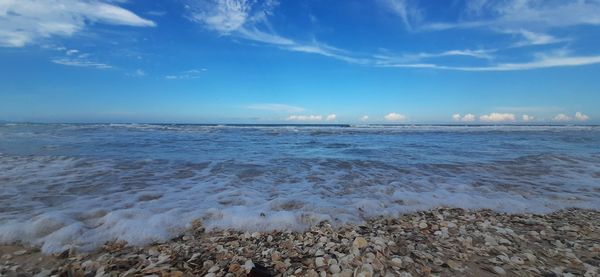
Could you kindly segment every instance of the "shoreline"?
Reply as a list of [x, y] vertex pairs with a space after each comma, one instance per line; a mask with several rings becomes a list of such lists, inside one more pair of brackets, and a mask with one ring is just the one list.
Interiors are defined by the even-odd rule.
[[446, 208], [438, 208], [430, 210], [370, 219], [363, 224], [346, 224], [336, 229], [324, 221], [304, 232], [288, 231], [258, 232], [252, 233], [230, 230], [205, 231], [199, 221], [182, 235], [167, 242], [141, 247], [134, 247], [115, 242], [105, 244], [103, 248], [89, 253], [75, 253], [67, 251], [57, 255], [42, 255], [38, 249], [11, 245], [0, 245], [0, 276], [123, 276], [152, 275], [163, 276], [245, 276], [250, 272], [255, 276], [268, 276], [260, 273], [284, 276], [383, 276], [417, 276], [422, 275], [445, 276], [453, 275], [472, 276], [534, 275], [561, 276], [597, 276], [600, 272], [600, 211], [580, 209], [567, 209], [548, 214], [508, 214], [485, 210], [470, 210]]

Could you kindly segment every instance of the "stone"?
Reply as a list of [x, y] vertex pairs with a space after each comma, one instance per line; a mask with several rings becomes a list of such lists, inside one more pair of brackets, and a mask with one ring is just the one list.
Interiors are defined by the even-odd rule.
[[353, 246], [358, 249], [360, 249], [365, 248], [368, 244], [365, 238], [361, 237], [356, 237], [354, 241], [353, 242]]
[[325, 261], [323, 257], [317, 257], [315, 260], [315, 265], [317, 268], [322, 267], [326, 266]]
[[15, 256], [21, 256], [27, 254], [27, 251], [25, 250], [20, 250], [16, 251], [12, 254]]
[[329, 267], [329, 271], [333, 274], [340, 273], [341, 271], [341, 269], [339, 265], [337, 264], [331, 264]]
[[389, 263], [392, 267], [401, 268], [402, 268], [402, 259], [398, 258], [399, 257], [394, 257], [394, 259], [393, 257]]
[[456, 271], [461, 269], [461, 263], [458, 262], [454, 260], [450, 259], [445, 263], [447, 264], [449, 268]]
[[506, 273], [506, 272], [503, 268], [498, 266], [494, 266], [493, 268], [493, 272], [499, 275], [505, 275]]

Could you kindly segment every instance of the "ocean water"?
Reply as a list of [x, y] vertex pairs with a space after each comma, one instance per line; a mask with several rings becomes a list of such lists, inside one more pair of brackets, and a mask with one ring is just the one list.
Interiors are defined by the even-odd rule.
[[324, 219], [337, 224], [361, 221], [369, 217], [402, 213], [442, 206], [477, 209], [486, 208], [512, 213], [521, 212], [545, 213], [568, 207], [600, 209], [600, 126], [246, 126], [71, 124], [0, 124], [0, 243], [22, 243], [39, 246], [48, 253], [74, 247], [84, 251], [92, 250], [107, 241], [118, 239], [137, 245], [167, 240], [177, 235], [195, 219], [200, 219], [207, 228], [234, 228], [244, 230], [303, 229]]

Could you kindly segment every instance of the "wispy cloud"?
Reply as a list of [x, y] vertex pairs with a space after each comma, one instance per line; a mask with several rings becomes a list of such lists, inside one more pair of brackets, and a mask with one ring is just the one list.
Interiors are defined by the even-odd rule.
[[494, 64], [487, 66], [475, 66], [471, 67], [451, 66], [429, 63], [413, 64], [393, 63], [387, 64], [383, 63], [378, 66], [405, 68], [422, 68], [448, 70], [481, 72], [490, 71], [513, 71], [530, 70], [546, 68], [560, 67], [579, 66], [596, 64], [600, 64], [600, 56], [542, 56], [533, 61], [520, 63], [506, 63]]
[[58, 64], [68, 66], [83, 67], [87, 67], [99, 69], [108, 69], [112, 68], [112, 66], [108, 64], [90, 61], [88, 60], [76, 58], [73, 59], [69, 58], [56, 58], [58, 59], [53, 59], [52, 62]]
[[[474, 17], [458, 22], [425, 24], [421, 29], [428, 30], [441, 30], [459, 28], [480, 28], [513, 29], [525, 26], [538, 29], [547, 29], [553, 27], [562, 27], [578, 25], [600, 25], [600, 13], [597, 12], [600, 8], [600, 1], [554, 1], [520, 0], [494, 1], [477, 0], [475, 4], [468, 4], [467, 8]], [[484, 20], [482, 15], [487, 16]]]
[[[261, 43], [289, 51], [309, 53], [365, 66], [481, 72], [492, 71], [509, 71], [530, 70], [557, 67], [580, 66], [600, 63], [600, 56], [590, 55], [586, 56], [546, 54], [534, 56], [532, 60], [520, 62], [503, 62], [497, 59], [495, 53], [507, 49], [455, 49], [438, 52], [424, 52], [396, 55], [385, 53], [358, 53], [329, 45], [316, 40], [303, 42], [278, 34], [269, 19], [279, 4], [275, 1], [225, 0], [200, 0], [188, 4], [189, 19], [202, 25], [205, 29], [216, 32], [221, 35]], [[545, 26], [567, 26], [581, 24], [600, 24], [600, 16], [586, 10], [600, 6], [582, 1], [575, 3], [559, 4], [543, 4], [539, 1], [525, 0], [513, 0], [498, 2], [479, 0], [474, 4], [468, 6], [468, 14], [477, 18], [480, 14], [493, 15], [492, 19], [484, 20], [471, 20], [449, 23], [423, 23], [423, 16], [416, 2], [408, 0], [380, 0], [379, 3], [387, 10], [399, 16], [406, 27], [421, 30], [444, 30], [456, 28], [487, 28], [495, 32], [515, 34], [521, 38], [507, 48], [551, 44], [568, 40], [539, 31], [534, 32], [522, 26], [541, 28]], [[436, 59], [450, 56], [481, 59], [488, 63], [484, 65], [474, 66], [451, 65], [436, 62]], [[557, 15], [564, 8], [583, 17], [578, 19], [569, 14], [567, 23], [562, 24], [551, 24], [546, 16], [553, 14]], [[420, 24], [418, 28], [414, 27], [416, 23]], [[531, 18], [523, 15], [530, 14]]]
[[524, 39], [514, 44], [513, 43], [513, 47], [519, 47], [537, 45], [544, 45], [553, 44], [561, 42], [568, 41], [567, 39], [560, 39], [548, 34], [542, 33], [538, 33], [530, 31], [523, 29], [517, 30], [504, 30], [501, 32], [512, 34], [518, 34]]
[[138, 69], [134, 71], [134, 72], [126, 74], [127, 75], [133, 77], [142, 77], [146, 76], [146, 72], [145, 71], [141, 69]]
[[261, 103], [257, 104], [254, 104], [246, 106], [246, 108], [254, 110], [259, 110], [273, 112], [274, 112], [297, 113], [305, 111], [305, 109], [301, 107], [284, 104], [272, 103]]
[[67, 66], [82, 67], [94, 68], [99, 69], [109, 69], [114, 67], [109, 64], [95, 61], [90, 58], [92, 55], [88, 53], [83, 53], [79, 50], [75, 49], [65, 49], [61, 48], [57, 48], [55, 50], [64, 51], [64, 56], [55, 58], [51, 60], [53, 63]]
[[420, 21], [422, 17], [422, 13], [420, 9], [410, 0], [379, 0], [379, 3], [383, 5], [388, 11], [397, 16], [401, 19], [406, 29], [411, 30], [413, 29], [413, 24]]
[[25, 0], [8, 0], [0, 2], [0, 47], [20, 47], [37, 42], [42, 39], [58, 36], [68, 37], [82, 30], [88, 25], [94, 23], [100, 23], [140, 27], [149, 27], [157, 25], [152, 21], [145, 19], [128, 10], [108, 2], [97, 1], [63, 0], [47, 1]]
[[368, 63], [368, 60], [363, 59], [354, 56], [345, 51], [314, 40], [309, 42], [300, 42], [277, 33], [269, 21], [268, 17], [273, 14], [274, 10], [278, 5], [278, 2], [271, 0], [261, 2], [245, 0], [202, 0], [193, 2], [188, 6], [190, 10], [190, 15], [188, 18], [195, 22], [199, 23], [207, 29], [218, 33], [223, 36], [228, 36], [266, 44], [290, 51], [316, 54], [352, 63]]
[[204, 72], [208, 70], [204, 68], [200, 69], [194, 69], [188, 70], [175, 74], [166, 75], [164, 79], [171, 80], [178, 80], [191, 79], [195, 79], [200, 78], [202, 72]]

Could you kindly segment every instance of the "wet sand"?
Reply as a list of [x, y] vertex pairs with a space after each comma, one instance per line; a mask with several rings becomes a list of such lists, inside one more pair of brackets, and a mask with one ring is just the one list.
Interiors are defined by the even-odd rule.
[[148, 276], [282, 276], [580, 276], [599, 276], [600, 256], [600, 211], [576, 209], [565, 210], [545, 215], [496, 213], [488, 210], [474, 211], [440, 208], [427, 211], [400, 215], [394, 218], [375, 218], [359, 225], [350, 224], [335, 228], [325, 221], [304, 232], [279, 231], [263, 233], [251, 233], [228, 230], [206, 232], [200, 222], [179, 237], [167, 242], [143, 247], [131, 247], [117, 242], [107, 243], [103, 248], [91, 253], [77, 253], [70, 251], [54, 255], [43, 255], [36, 249], [17, 246], [0, 246], [0, 276]]

